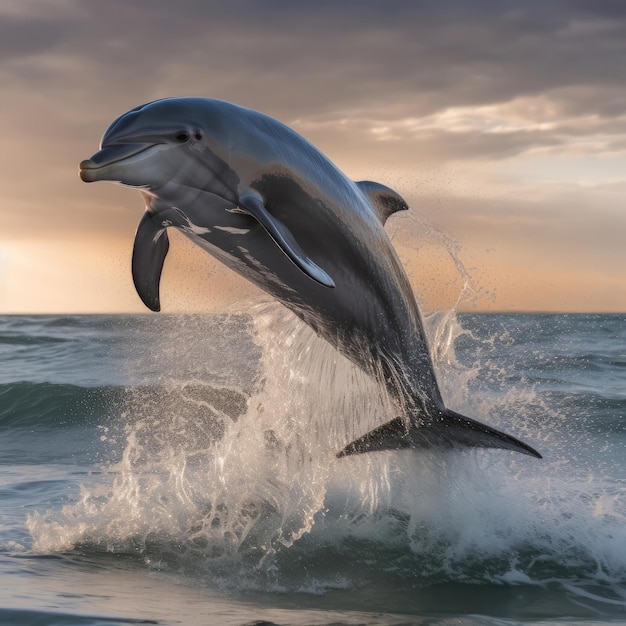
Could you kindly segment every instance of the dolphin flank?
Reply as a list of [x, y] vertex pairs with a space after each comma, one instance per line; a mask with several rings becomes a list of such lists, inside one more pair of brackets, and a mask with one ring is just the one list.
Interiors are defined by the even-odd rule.
[[417, 303], [403, 268], [383, 227], [389, 215], [409, 208], [394, 190], [371, 181], [353, 182], [308, 141], [283, 124], [260, 113], [219, 100], [199, 98], [167, 98], [138, 106], [116, 119], [105, 132], [98, 152], [79, 165], [83, 182], [112, 181], [140, 189], [147, 207], [137, 229], [132, 259], [132, 277], [141, 300], [153, 311], [160, 310], [159, 281], [169, 246], [167, 228], [176, 228], [219, 260], [281, 302], [334, 347], [386, 387], [398, 408], [399, 416], [345, 446], [337, 456], [384, 450], [461, 446], [503, 448], [542, 458], [533, 448], [511, 436], [446, 408], [439, 390]]

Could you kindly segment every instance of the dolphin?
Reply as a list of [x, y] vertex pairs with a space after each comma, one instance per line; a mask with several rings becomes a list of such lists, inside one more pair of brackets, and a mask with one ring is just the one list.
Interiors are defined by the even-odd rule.
[[541, 458], [538, 452], [518, 439], [446, 408], [437, 382], [417, 302], [406, 275], [383, 225], [390, 215], [408, 208], [401, 195], [384, 185], [369, 181], [354, 182], [346, 177], [324, 154], [287, 126], [263, 114], [223, 101], [201, 98], [165, 98], [139, 106], [116, 118], [104, 133], [99, 151], [80, 164], [80, 176], [84, 182], [109, 181], [140, 189], [147, 207], [137, 229], [132, 258], [132, 275], [138, 294], [149, 310], [160, 311], [159, 281], [169, 246], [167, 228], [177, 228], [199, 246], [282, 303], [336, 349], [385, 386], [398, 408], [399, 416], [347, 444], [336, 456], [387, 450], [457, 446], [502, 448]]

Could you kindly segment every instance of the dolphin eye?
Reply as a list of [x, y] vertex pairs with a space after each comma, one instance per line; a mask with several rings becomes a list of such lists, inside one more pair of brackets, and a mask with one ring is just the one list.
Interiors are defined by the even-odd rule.
[[186, 131], [178, 131], [175, 136], [176, 140], [182, 143], [187, 142], [190, 138], [190, 134]]

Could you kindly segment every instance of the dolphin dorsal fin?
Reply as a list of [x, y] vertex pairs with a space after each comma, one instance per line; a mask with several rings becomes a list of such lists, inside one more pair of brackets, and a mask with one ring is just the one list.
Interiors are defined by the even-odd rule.
[[355, 183], [362, 193], [369, 199], [377, 213], [382, 224], [385, 224], [389, 216], [398, 211], [408, 210], [408, 206], [404, 199], [396, 192], [390, 188], [378, 183], [370, 181], [360, 181]]
[[260, 194], [251, 188], [241, 194], [238, 204], [241, 209], [259, 222], [277, 245], [287, 257], [309, 277], [320, 284], [333, 289], [335, 284], [332, 278], [312, 260], [306, 254], [297, 242], [289, 229], [266, 209], [264, 201]]

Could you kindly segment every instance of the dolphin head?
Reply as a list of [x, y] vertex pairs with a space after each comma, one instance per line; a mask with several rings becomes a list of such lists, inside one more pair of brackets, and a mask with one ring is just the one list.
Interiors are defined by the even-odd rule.
[[[211, 122], [192, 98], [169, 98], [148, 103], [135, 108], [117, 118], [104, 133], [99, 151], [90, 158], [80, 163], [80, 177], [84, 182], [111, 181], [134, 187], [139, 187], [160, 197], [183, 190], [187, 193], [205, 191], [229, 200], [235, 197], [238, 178], [226, 164], [208, 145], [215, 146]], [[207, 176], [207, 171], [214, 172], [215, 177]]]

